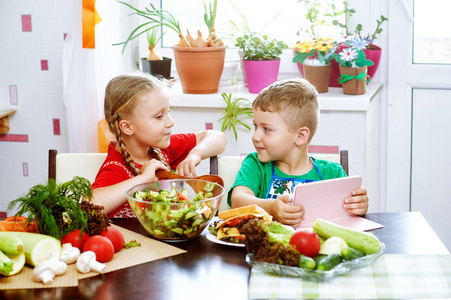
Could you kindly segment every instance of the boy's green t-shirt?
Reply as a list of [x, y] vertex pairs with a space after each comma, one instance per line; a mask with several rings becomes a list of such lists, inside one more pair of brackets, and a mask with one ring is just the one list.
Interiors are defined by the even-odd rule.
[[[231, 207], [231, 192], [235, 186], [245, 186], [251, 189], [258, 198], [265, 198], [267, 190], [268, 190], [272, 175], [272, 162], [261, 163], [258, 159], [257, 152], [251, 153], [245, 158], [237, 175], [234, 183], [228, 194], [227, 202]], [[323, 180], [343, 177], [347, 176], [340, 164], [324, 160], [313, 159], [318, 168]], [[285, 174], [276, 166], [274, 166], [274, 170], [277, 175], [282, 177], [315, 180], [322, 180], [314, 167], [307, 173], [301, 176], [296, 176]]]

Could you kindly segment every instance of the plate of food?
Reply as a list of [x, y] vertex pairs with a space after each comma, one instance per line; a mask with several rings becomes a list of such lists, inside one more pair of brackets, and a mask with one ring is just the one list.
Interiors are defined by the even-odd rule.
[[223, 211], [218, 213], [219, 220], [213, 221], [208, 228], [209, 233], [206, 236], [209, 241], [220, 244], [237, 247], [245, 247], [245, 236], [240, 231], [243, 225], [247, 220], [257, 218], [269, 222], [272, 220], [272, 216], [268, 214], [265, 210], [256, 205], [250, 205], [243, 207]]
[[218, 240], [216, 235], [209, 233], [207, 233], [206, 236], [207, 239], [212, 242], [215, 243], [228, 246], [236, 247], [240, 247], [244, 248], [245, 246], [245, 244], [243, 243], [237, 243], [229, 242], [222, 240]]
[[385, 251], [385, 245], [375, 235], [365, 232], [356, 230], [338, 225], [330, 221], [322, 219], [316, 219], [312, 230], [301, 229], [292, 233], [288, 232], [276, 222], [268, 223], [250, 219], [241, 229], [245, 236], [250, 236], [254, 238], [246, 240], [246, 248], [247, 252], [246, 261], [251, 267], [266, 273], [288, 276], [299, 277], [306, 280], [323, 281], [347, 273], [351, 270], [371, 264], [379, 258]]

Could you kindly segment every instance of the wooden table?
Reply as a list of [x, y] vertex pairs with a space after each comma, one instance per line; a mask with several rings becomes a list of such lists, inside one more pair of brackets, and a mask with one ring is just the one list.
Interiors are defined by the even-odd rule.
[[[221, 245], [211, 242], [203, 235], [193, 240], [171, 244], [188, 251], [187, 253], [86, 279], [80, 281], [78, 287], [28, 290], [14, 290], [0, 291], [0, 299], [114, 299], [131, 300], [156, 299], [160, 300], [203, 299], [247, 299], [250, 268], [245, 261], [245, 249]], [[420, 212], [407, 212], [405, 213], [377, 213], [367, 214], [368, 219], [381, 223], [385, 227], [372, 231], [386, 246], [386, 253], [413, 254], [449, 254], [449, 252], [423, 217]], [[148, 236], [136, 219], [113, 219], [114, 224]]]

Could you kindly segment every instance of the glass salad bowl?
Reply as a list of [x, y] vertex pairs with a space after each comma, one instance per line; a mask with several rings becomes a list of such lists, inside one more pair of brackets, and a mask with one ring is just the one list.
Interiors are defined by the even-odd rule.
[[160, 180], [133, 186], [126, 191], [126, 196], [129, 203], [140, 223], [151, 236], [156, 239], [166, 241], [186, 241], [194, 238], [200, 235], [204, 229], [208, 226], [212, 218], [216, 213], [224, 193], [224, 188], [220, 185], [213, 182], [196, 179], [175, 179], [171, 180]]

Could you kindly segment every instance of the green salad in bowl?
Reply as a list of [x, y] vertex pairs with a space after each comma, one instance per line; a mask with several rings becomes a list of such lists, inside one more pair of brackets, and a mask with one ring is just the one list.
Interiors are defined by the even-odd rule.
[[151, 236], [157, 239], [165, 241], [185, 241], [196, 237], [202, 233], [218, 210], [220, 202], [224, 193], [223, 187], [217, 183], [196, 179], [175, 179], [173, 180], [160, 180], [131, 187], [126, 193], [127, 199], [136, 216], [142, 225]]

